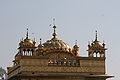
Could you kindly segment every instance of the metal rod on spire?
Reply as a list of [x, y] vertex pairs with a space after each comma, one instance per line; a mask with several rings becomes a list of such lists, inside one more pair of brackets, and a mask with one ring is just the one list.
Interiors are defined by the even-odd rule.
[[96, 32], [95, 41], [97, 41], [98, 36], [97, 29]]
[[28, 29], [27, 27], [27, 32], [26, 37], [28, 40]]
[[56, 33], [56, 29], [55, 22], [55, 18], [53, 18], [53, 23], [54, 33]]
[[57, 35], [56, 30], [55, 22], [55, 18], [53, 18], [53, 27], [54, 31], [53, 36], [55, 39]]
[[75, 40], [75, 45], [77, 45], [77, 40]]
[[54, 33], [56, 33], [56, 26], [54, 24], [53, 29], [54, 27]]

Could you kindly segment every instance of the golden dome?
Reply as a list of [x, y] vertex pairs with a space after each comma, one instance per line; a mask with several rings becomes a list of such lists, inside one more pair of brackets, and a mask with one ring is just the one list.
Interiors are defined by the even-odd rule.
[[59, 40], [55, 37], [57, 37], [56, 29], [56, 26], [54, 24], [53, 28], [54, 28], [53, 38], [50, 40], [49, 40], [42, 44], [40, 43], [41, 44], [37, 47], [40, 48], [40, 45], [42, 45], [44, 49], [44, 50], [49, 51], [55, 51], [53, 50], [57, 51], [55, 50], [64, 51], [69, 51], [71, 49], [68, 44], [63, 41], [64, 40]]
[[91, 43], [91, 46], [89, 43], [89, 46], [88, 44], [89, 48], [94, 49], [104, 49], [105, 45], [103, 42], [103, 44], [99, 42], [101, 41], [98, 41], [97, 36], [97, 30], [96, 32], [96, 36], [95, 41]]
[[103, 45], [98, 41], [94, 41], [91, 45], [92, 48], [103, 48]]
[[48, 42], [43, 43], [43, 47], [46, 49], [62, 49], [66, 51], [69, 51], [70, 47], [69, 48], [68, 43], [67, 45], [64, 41], [55, 39], [56, 40], [52, 39], [50, 40], [46, 41]]
[[36, 42], [28, 38], [28, 28], [27, 31], [26, 38], [19, 43], [20, 46], [23, 46], [28, 47], [26, 46], [30, 47], [35, 46], [35, 44]]
[[24, 39], [24, 43], [28, 43], [33, 44], [33, 40], [29, 39]]

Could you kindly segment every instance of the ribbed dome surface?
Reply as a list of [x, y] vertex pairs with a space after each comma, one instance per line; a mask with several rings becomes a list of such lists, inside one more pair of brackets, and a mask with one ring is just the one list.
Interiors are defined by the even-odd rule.
[[18, 44], [21, 46], [34, 46], [35, 44], [36, 43], [32, 40], [27, 38], [25, 39]]
[[25, 39], [24, 42], [25, 43], [33, 44], [33, 40], [29, 39]]
[[54, 37], [50, 40], [49, 40], [42, 44], [40, 43], [41, 44], [37, 47], [40, 48], [41, 45], [41, 48], [45, 49], [44, 50], [49, 52], [50, 50], [50, 52], [54, 51], [52, 52], [57, 51], [65, 51], [65, 52], [70, 50], [71, 48], [68, 46], [69, 45], [62, 40], [60, 40], [57, 38], [56, 27], [54, 24], [53, 29], [54, 27], [54, 31], [52, 35]]
[[95, 41], [93, 42], [91, 47], [94, 48], [103, 48], [103, 46], [99, 41]]
[[61, 40], [53, 39], [51, 40], [46, 41], [48, 42], [43, 43], [44, 47], [44, 48], [48, 49], [46, 48], [53, 49], [60, 49], [60, 48], [68, 50], [71, 48], [68, 46], [68, 44]]
[[28, 29], [27, 27], [27, 32], [26, 37], [23, 41], [23, 38], [22, 41], [19, 43], [20, 47], [24, 47], [22, 46], [26, 47], [24, 46], [29, 47], [33, 47], [34, 46], [35, 48], [35, 44], [36, 42], [30, 39], [29, 40], [28, 33]]

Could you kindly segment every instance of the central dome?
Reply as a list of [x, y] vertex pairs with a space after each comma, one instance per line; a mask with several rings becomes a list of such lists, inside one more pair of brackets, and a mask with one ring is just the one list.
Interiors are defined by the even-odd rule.
[[[54, 24], [53, 28], [54, 28], [53, 38], [50, 40], [49, 40], [42, 44], [42, 47], [47, 51], [55, 51], [53, 50], [58, 51], [56, 50], [63, 51], [70, 51], [71, 47], [70, 49], [69, 45], [62, 40], [57, 39], [56, 26]], [[40, 45], [37, 47], [40, 47], [41, 43]]]
[[67, 43], [66, 43], [62, 40], [55, 39], [51, 39], [51, 40], [46, 41], [48, 42], [43, 43], [44, 48], [49, 49], [64, 49], [68, 51], [70, 48]]

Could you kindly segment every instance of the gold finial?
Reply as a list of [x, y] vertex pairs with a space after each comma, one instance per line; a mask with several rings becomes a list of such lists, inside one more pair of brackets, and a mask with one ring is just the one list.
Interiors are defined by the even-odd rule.
[[53, 27], [54, 31], [53, 36], [55, 39], [57, 35], [56, 30], [55, 21], [55, 17], [53, 20]]
[[96, 32], [95, 41], [99, 40], [98, 39], [98, 34], [96, 29]]
[[27, 30], [26, 39], [28, 39], [28, 27]]
[[56, 33], [56, 26], [54, 24], [53, 29], [54, 27], [54, 33]]

